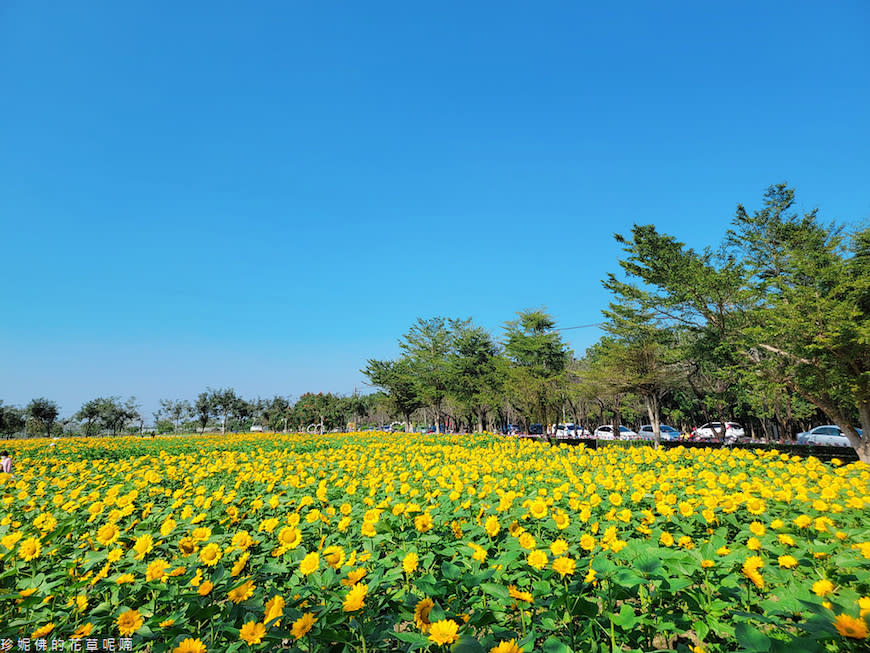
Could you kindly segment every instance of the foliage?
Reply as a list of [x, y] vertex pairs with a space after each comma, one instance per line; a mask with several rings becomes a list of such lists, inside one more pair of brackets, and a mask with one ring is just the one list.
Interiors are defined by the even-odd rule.
[[32, 400], [25, 409], [26, 415], [45, 432], [46, 436], [50, 436], [52, 428], [59, 415], [59, 409], [56, 403], [45, 398], [38, 398]]
[[103, 429], [111, 431], [114, 436], [123, 431], [131, 422], [141, 419], [139, 408], [134, 397], [129, 397], [125, 403], [117, 396], [110, 397], [99, 397], [85, 402], [74, 417], [84, 421], [84, 436], [90, 436]]
[[193, 408], [189, 402], [185, 400], [160, 399], [160, 415], [163, 416], [172, 423], [173, 431], [177, 435], [181, 421], [194, 415]]
[[0, 435], [9, 437], [22, 431], [25, 427], [25, 411], [18, 407], [7, 405], [0, 401]]
[[[750, 325], [741, 342], [757, 374], [769, 382], [786, 387], [820, 409], [843, 430], [863, 459], [870, 459], [870, 227], [865, 227], [846, 239], [836, 226], [821, 224], [815, 211], [801, 215], [793, 212], [794, 191], [782, 184], [769, 188], [764, 199], [764, 207], [751, 215], [740, 205], [728, 236], [730, 245], [744, 258], [755, 296]], [[853, 417], [856, 413], [863, 427], [864, 437], [854, 428]]]
[[523, 408], [523, 412], [546, 423], [552, 422], [558, 410], [557, 400], [563, 392], [566, 382], [566, 370], [571, 357], [571, 352], [555, 329], [555, 322], [551, 316], [541, 310], [529, 310], [518, 313], [518, 319], [507, 323], [505, 327], [505, 356], [512, 364], [509, 369], [508, 386], [511, 396]]

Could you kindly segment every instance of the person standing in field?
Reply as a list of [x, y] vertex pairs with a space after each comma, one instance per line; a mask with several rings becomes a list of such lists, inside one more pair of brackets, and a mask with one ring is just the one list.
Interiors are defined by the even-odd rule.
[[0, 453], [0, 473], [12, 475], [12, 461], [9, 455], [8, 451], [4, 450]]

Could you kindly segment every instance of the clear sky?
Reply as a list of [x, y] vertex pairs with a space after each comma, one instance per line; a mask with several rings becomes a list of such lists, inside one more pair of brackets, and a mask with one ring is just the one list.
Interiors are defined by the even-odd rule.
[[[356, 2], [40, 2], [5, 0], [0, 5], [0, 225], [3, 235], [0, 316], [0, 400], [21, 406], [37, 395], [55, 399], [66, 416], [95, 395], [136, 395], [149, 414], [160, 397], [192, 398], [206, 387], [233, 387], [245, 397], [366, 390], [360, 370], [367, 359], [397, 356], [397, 340], [419, 316], [471, 317], [500, 336], [500, 326], [523, 308], [546, 307], [563, 327], [599, 322], [608, 298], [600, 283], [621, 253], [611, 236], [648, 222], [696, 247], [719, 242], [739, 202], [756, 209], [767, 186], [784, 180], [796, 188], [801, 209], [819, 208], [826, 219], [859, 224], [870, 217], [870, 5], [866, 2]], [[598, 329], [565, 331], [565, 337], [579, 353], [600, 336]]]

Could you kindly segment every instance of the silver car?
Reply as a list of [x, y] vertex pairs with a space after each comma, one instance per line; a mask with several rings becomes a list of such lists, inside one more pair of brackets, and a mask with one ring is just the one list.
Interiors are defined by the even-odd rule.
[[[594, 437], [597, 439], [612, 440], [616, 439], [614, 436], [612, 425], [602, 425], [597, 428], [594, 433]], [[637, 438], [638, 434], [627, 427], [620, 425], [619, 428], [619, 433], [618, 437], [624, 439], [630, 439]]]
[[806, 444], [826, 446], [843, 446], [850, 447], [851, 445], [848, 439], [843, 433], [839, 427], [835, 425], [824, 425], [813, 428], [809, 431], [797, 434], [797, 442], [800, 444]]
[[[680, 431], [671, 426], [664, 424], [660, 424], [660, 435], [662, 441], [675, 441], [680, 439]], [[654, 439], [654, 431], [652, 425], [646, 424], [648, 425], [642, 425], [639, 434], [643, 439]]]

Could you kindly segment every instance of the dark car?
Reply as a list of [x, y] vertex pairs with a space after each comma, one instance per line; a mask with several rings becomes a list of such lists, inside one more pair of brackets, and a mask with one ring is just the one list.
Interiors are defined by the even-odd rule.
[[543, 435], [544, 431], [543, 424], [538, 423], [534, 423], [529, 425], [529, 435]]

